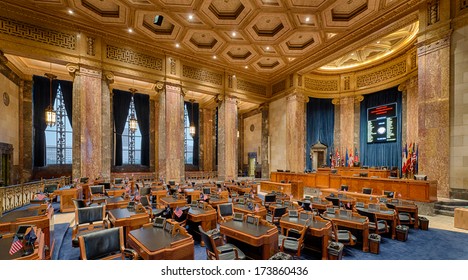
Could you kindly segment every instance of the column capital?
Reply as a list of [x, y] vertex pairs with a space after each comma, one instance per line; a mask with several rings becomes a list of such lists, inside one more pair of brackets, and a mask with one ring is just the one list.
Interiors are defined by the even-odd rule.
[[300, 92], [296, 91], [293, 91], [292, 93], [286, 96], [286, 99], [288, 102], [295, 101], [306, 103], [309, 101], [309, 97]]
[[72, 77], [75, 77], [76, 72], [78, 72], [80, 68], [81, 67], [77, 64], [72, 63], [68, 63], [67, 65], [66, 63], [66, 68], [69, 73]]
[[109, 85], [114, 83], [114, 76], [113, 72], [107, 71], [106, 70], [103, 74], [103, 79], [105, 79]]

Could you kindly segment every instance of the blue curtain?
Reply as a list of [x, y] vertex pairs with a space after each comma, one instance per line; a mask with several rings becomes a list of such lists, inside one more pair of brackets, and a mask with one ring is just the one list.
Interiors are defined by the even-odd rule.
[[[327, 99], [309, 98], [309, 101], [307, 105], [307, 112], [306, 137], [307, 141], [306, 145], [306, 167], [308, 170], [312, 170], [312, 164], [310, 156], [310, 147], [319, 141], [328, 147], [328, 152], [331, 152], [334, 139], [334, 106], [331, 99]], [[327, 155], [327, 165], [330, 165], [330, 159]]]
[[[189, 122], [194, 124], [196, 133], [195, 134], [193, 138], [193, 165], [198, 167], [199, 163], [199, 137], [200, 133], [199, 118], [199, 103], [184, 102], [184, 104], [187, 109], [188, 116], [189, 120]], [[193, 108], [193, 113], [192, 110], [192, 106]], [[192, 116], [193, 114], [193, 118], [192, 120]]]
[[150, 116], [150, 100], [148, 95], [136, 93], [134, 95], [134, 99], [135, 111], [138, 124], [142, 136], [141, 145], [141, 165], [149, 166], [150, 164]]
[[115, 134], [115, 166], [121, 166], [123, 162], [122, 155], [122, 149], [123, 145], [122, 140], [122, 134], [123, 134], [128, 115], [129, 108], [131, 100], [131, 94], [130, 92], [113, 89], [113, 111]]
[[[385, 166], [389, 168], [394, 167], [401, 168], [401, 158], [402, 152], [401, 145], [402, 123], [402, 94], [398, 91], [397, 87], [395, 87], [364, 96], [364, 100], [361, 102], [360, 115], [360, 152], [359, 156], [362, 166]], [[379, 143], [367, 143], [367, 109], [378, 106], [387, 104], [390, 103], [397, 103], [397, 140], [393, 142]]]

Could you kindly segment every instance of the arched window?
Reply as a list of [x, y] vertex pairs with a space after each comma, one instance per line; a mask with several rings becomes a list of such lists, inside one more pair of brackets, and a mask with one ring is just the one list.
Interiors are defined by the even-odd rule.
[[46, 165], [57, 164], [72, 164], [72, 128], [66, 112], [64, 98], [60, 84], [59, 84], [54, 105], [56, 112], [56, 125], [51, 127], [47, 127], [45, 131], [46, 139]]
[[186, 103], [185, 102], [184, 111], [184, 135], [185, 135], [184, 139], [185, 153], [185, 164], [193, 164], [194, 148], [194, 140], [192, 136], [190, 134], [190, 122], [187, 108], [188, 104]]

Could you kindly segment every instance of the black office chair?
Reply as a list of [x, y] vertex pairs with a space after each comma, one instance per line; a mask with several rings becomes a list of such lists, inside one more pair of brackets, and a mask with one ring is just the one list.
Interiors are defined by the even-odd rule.
[[223, 204], [218, 204], [217, 207], [218, 219], [218, 223], [224, 222], [233, 219], [234, 215], [234, 211], [233, 204], [231, 203], [225, 203]]
[[283, 206], [281, 207], [277, 207], [272, 211], [266, 215], [266, 220], [271, 223], [274, 224], [278, 224], [281, 218], [287, 211], [287, 207]]
[[340, 203], [340, 199], [337, 197], [335, 197], [327, 196], [325, 199], [332, 202], [333, 206], [341, 207], [339, 206], [341, 206]]
[[80, 256], [82, 260], [106, 260], [129, 259], [137, 259], [138, 255], [135, 250], [129, 248], [125, 248], [125, 243], [123, 227], [116, 227], [79, 236]]
[[150, 200], [148, 195], [141, 195], [140, 199], [140, 203], [141, 203], [143, 207], [149, 211], [151, 219], [153, 219], [156, 217], [160, 217], [162, 214], [164, 210], [165, 209], [159, 208], [158, 208], [156, 203], [150, 203]]
[[356, 208], [357, 211], [359, 215], [366, 217], [369, 219], [369, 229], [370, 231], [378, 234], [382, 234], [387, 233], [391, 230], [389, 226], [385, 220], [378, 220], [376, 214], [362, 209], [363, 208]]
[[245, 259], [245, 254], [238, 248], [234, 245], [229, 243], [225, 243], [221, 234], [216, 230], [212, 230], [206, 233], [199, 224], [199, 230], [202, 240], [205, 243], [205, 247], [207, 256], [207, 260], [241, 260]]
[[343, 229], [339, 229], [338, 225], [337, 224], [333, 222], [333, 220], [326, 217], [322, 215], [318, 215], [323, 219], [331, 222], [331, 229], [332, 227], [331, 235], [330, 237], [331, 241], [342, 243], [344, 245], [353, 246], [357, 243], [357, 239], [349, 230]]
[[140, 196], [144, 196], [152, 194], [151, 193], [151, 187], [144, 187], [139, 190]]
[[108, 228], [109, 226], [108, 222], [106, 218], [105, 205], [99, 206], [75, 208], [75, 224], [72, 230], [72, 247], [79, 247], [79, 236], [86, 234], [93, 232], [100, 231]]
[[296, 256], [299, 257], [304, 246], [304, 242], [305, 234], [310, 224], [310, 220], [306, 220], [308, 221], [303, 225], [302, 225], [300, 229], [286, 229], [285, 235], [280, 234], [278, 238], [278, 242], [279, 246], [281, 252], [290, 252], [295, 253]]
[[388, 209], [393, 209], [396, 211], [397, 215], [397, 221], [398, 225], [414, 225], [416, 221], [415, 220], [411, 215], [410, 213], [404, 212], [400, 212], [397, 207], [396, 207], [391, 203], [387, 203], [386, 205]]
[[72, 199], [73, 203], [75, 207], [75, 209], [86, 207], [90, 206], [82, 199]]
[[362, 191], [363, 194], [366, 194], [371, 195], [372, 193], [372, 188], [363, 188]]

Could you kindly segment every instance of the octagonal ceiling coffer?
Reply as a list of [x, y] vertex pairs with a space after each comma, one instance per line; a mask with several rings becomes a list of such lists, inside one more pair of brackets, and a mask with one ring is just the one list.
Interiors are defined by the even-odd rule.
[[368, 4], [367, 0], [358, 1], [356, 0], [349, 0], [348, 3], [349, 5], [342, 6], [336, 7], [331, 10], [332, 20], [335, 21], [350, 21], [354, 18], [366, 11], [368, 8]]
[[208, 9], [220, 20], [236, 20], [245, 8], [243, 4], [240, 2], [238, 2], [238, 6], [233, 10], [224, 10], [218, 9], [218, 7], [213, 2], [209, 5]]
[[245, 60], [251, 56], [253, 54], [249, 51], [248, 51], [242, 54], [235, 54], [230, 51], [229, 50], [226, 54], [230, 56], [233, 60]]
[[189, 41], [196, 47], [200, 49], [212, 49], [218, 42], [214, 37], [211, 41], [205, 42], [199, 42], [195, 39], [192, 36]]
[[272, 69], [279, 65], [280, 64], [279, 61], [275, 60], [277, 61], [275, 61], [271, 63], [257, 62], [257, 65], [262, 68], [265, 69]]
[[279, 23], [276, 27], [270, 30], [262, 30], [257, 27], [257, 25], [254, 25], [252, 28], [256, 33], [258, 36], [263, 37], [273, 37], [281, 31], [284, 27], [283, 23]]
[[143, 27], [144, 27], [155, 34], [155, 35], [166, 36], [172, 35], [173, 32], [175, 27], [172, 23], [166, 24], [160, 27], [155, 26], [153, 23], [149, 23], [146, 21], [143, 22]]
[[95, 1], [80, 0], [83, 7], [87, 9], [101, 17], [108, 18], [119, 18], [120, 14], [120, 6], [113, 3], [106, 3], [106, 5], [105, 10], [103, 7], [99, 7]]
[[289, 50], [303, 50], [311, 45], [315, 42], [314, 38], [311, 38], [311, 39], [302, 44], [296, 44], [289, 42], [286, 43], [286, 47], [287, 46]]

